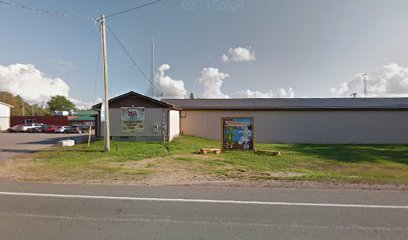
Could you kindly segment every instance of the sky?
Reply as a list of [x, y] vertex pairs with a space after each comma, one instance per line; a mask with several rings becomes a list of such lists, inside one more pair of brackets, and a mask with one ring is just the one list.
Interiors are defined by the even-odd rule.
[[[194, 92], [194, 97], [207, 98], [272, 97], [349, 97], [353, 93], [363, 97], [363, 73], [367, 73], [367, 95], [371, 97], [408, 97], [408, 13], [408, 1], [404, 0], [189, 0], [164, 0], [153, 5], [123, 14], [106, 18], [108, 25], [144, 73], [149, 77], [151, 70], [151, 40], [155, 41], [155, 62], [154, 81], [158, 92], [162, 92], [164, 98], [183, 98]], [[103, 81], [99, 24], [92, 21], [102, 14], [106, 16], [147, 3], [153, 0], [86, 0], [0, 0], [0, 20], [2, 24], [2, 34], [0, 40], [0, 91], [8, 91], [21, 96], [29, 102], [40, 104], [56, 94], [67, 96], [79, 106], [89, 106], [103, 98]], [[109, 96], [113, 97], [131, 91], [148, 94], [149, 83], [132, 62], [111, 33], [107, 30], [107, 47], [109, 82]]]

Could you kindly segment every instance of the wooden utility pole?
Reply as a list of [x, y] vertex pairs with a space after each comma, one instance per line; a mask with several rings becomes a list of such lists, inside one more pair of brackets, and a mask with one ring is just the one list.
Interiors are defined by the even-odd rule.
[[105, 107], [105, 130], [104, 147], [104, 151], [106, 152], [110, 152], [110, 130], [109, 107], [108, 86], [108, 74], [107, 63], [106, 44], [106, 40], [105, 17], [103, 14], [101, 17], [101, 31], [102, 43], [103, 59], [104, 79], [104, 87]]
[[360, 75], [364, 77], [364, 96], [367, 97], [367, 75], [365, 72], [364, 74]]
[[22, 99], [22, 116], [25, 116], [25, 103]]

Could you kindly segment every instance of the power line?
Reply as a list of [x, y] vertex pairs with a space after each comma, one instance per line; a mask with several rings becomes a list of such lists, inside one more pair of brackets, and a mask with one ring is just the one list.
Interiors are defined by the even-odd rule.
[[94, 86], [93, 99], [95, 100], [97, 96], [96, 97], [97, 88], [97, 84], [99, 81], [99, 79], [100, 75], [98, 75], [99, 71], [101, 54], [102, 44], [101, 40], [99, 46], [96, 56], [96, 68], [95, 77]]
[[159, 91], [152, 81], [136, 62], [132, 56], [116, 35], [109, 26], [109, 25], [106, 24], [107, 29], [109, 30], [114, 37], [115, 39], [132, 62], [133, 64], [139, 71], [148, 82], [152, 84], [155, 89], [159, 92]]
[[[67, 18], [73, 18], [92, 22], [96, 23], [101, 20], [98, 18], [94, 18], [77, 15], [74, 15], [63, 12], [59, 12], [47, 10], [36, 8], [21, 4], [9, 2], [10, 1], [0, 0], [0, 4], [11, 6], [17, 8], [34, 12], [46, 15], [62, 17]], [[128, 56], [132, 62], [137, 68], [146, 80], [152, 84], [155, 89], [159, 92], [156, 86], [154, 85], [153, 80], [149, 79], [149, 78], [136, 62], [124, 45], [121, 42], [117, 36], [106, 23], [106, 27], [107, 27], [123, 50]], [[116, 16], [130, 12], [139, 9], [155, 4], [164, 0], [154, 0], [156, 1], [149, 2], [145, 4], [132, 8], [108, 15], [105, 18]]]
[[21, 4], [9, 2], [8, 1], [0, 0], [0, 4], [11, 6], [17, 8], [26, 10], [42, 14], [67, 18], [73, 18], [88, 21], [95, 22], [95, 20], [94, 18], [77, 15], [74, 15], [63, 12], [59, 12], [47, 10], [36, 8]]
[[152, 5], [153, 5], [159, 2], [164, 1], [162, 0], [157, 0], [155, 1], [149, 2], [145, 4], [132, 8], [118, 12], [111, 14], [106, 16], [105, 18], [109, 18], [115, 16], [123, 14], [136, 10]]

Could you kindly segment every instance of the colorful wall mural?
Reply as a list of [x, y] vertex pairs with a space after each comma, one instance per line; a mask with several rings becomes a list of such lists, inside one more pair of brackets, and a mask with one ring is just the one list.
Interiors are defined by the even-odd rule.
[[254, 150], [254, 121], [253, 117], [232, 117], [230, 118], [222, 118], [223, 132], [223, 150]]

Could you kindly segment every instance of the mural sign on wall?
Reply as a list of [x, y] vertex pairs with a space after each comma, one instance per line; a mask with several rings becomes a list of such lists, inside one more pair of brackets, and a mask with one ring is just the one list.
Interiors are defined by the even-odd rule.
[[143, 132], [144, 130], [145, 111], [145, 107], [121, 107], [121, 131], [124, 132]]
[[223, 132], [223, 142], [222, 142], [224, 150], [254, 150], [254, 121], [253, 117], [232, 117], [230, 118], [222, 118]]

